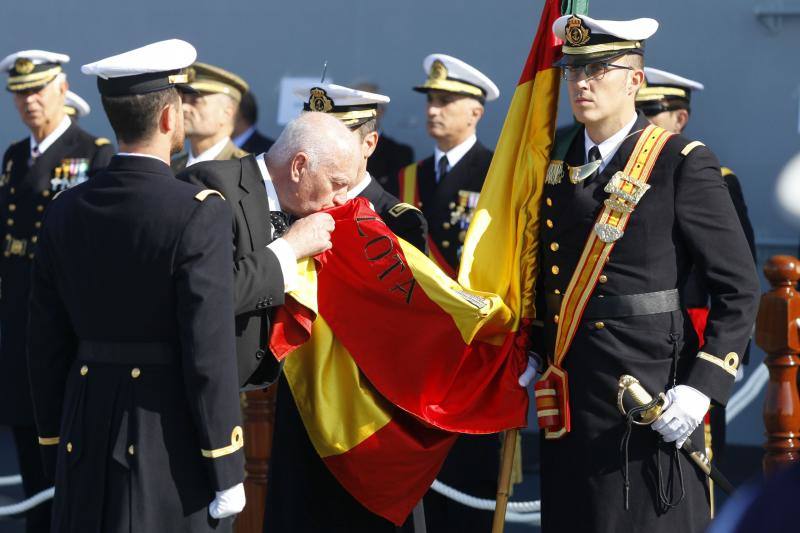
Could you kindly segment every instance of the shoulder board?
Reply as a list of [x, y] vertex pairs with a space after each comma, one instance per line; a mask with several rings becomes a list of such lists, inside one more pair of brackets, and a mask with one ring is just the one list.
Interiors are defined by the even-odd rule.
[[396, 218], [400, 217], [405, 212], [410, 210], [419, 211], [416, 207], [410, 204], [401, 202], [395, 205], [389, 209], [389, 213]]
[[233, 157], [237, 159], [240, 159], [250, 154], [250, 153], [242, 149], [237, 147], [234, 151], [233, 153]]
[[724, 178], [725, 177], [735, 174], [732, 170], [732, 169], [723, 166], [722, 168], [721, 166], [721, 174]]
[[703, 142], [697, 141], [693, 141], [689, 143], [681, 150], [681, 155], [686, 156], [687, 156], [696, 148], [700, 146], [705, 146]]
[[107, 138], [103, 137], [97, 137], [94, 142], [96, 146], [100, 147], [101, 146], [109, 145], [111, 141]]
[[194, 197], [197, 200], [201, 202], [205, 201], [209, 196], [217, 195], [218, 196], [225, 200], [225, 197], [219, 192], [215, 190], [211, 189], [206, 189], [197, 193]]

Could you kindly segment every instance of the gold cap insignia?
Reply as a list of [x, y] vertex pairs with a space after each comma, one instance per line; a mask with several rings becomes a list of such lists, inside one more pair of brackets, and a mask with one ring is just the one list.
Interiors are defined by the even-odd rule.
[[333, 109], [334, 105], [333, 100], [327, 96], [326, 91], [323, 89], [315, 87], [310, 90], [309, 107], [311, 111], [314, 111], [328, 113]]
[[565, 32], [566, 39], [569, 44], [573, 46], [581, 46], [588, 42], [590, 38], [590, 30], [583, 25], [583, 21], [579, 17], [573, 16], [567, 21]]
[[429, 77], [429, 81], [437, 81], [446, 80], [448, 75], [447, 69], [443, 63], [439, 60], [435, 60], [431, 66]]
[[17, 73], [24, 75], [30, 74], [34, 69], [34, 63], [30, 59], [24, 58], [17, 58], [15, 62], [15, 69]]

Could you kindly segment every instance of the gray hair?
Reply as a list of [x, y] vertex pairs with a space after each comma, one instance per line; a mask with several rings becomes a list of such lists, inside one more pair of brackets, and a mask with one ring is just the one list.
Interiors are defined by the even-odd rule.
[[309, 166], [312, 171], [316, 171], [320, 166], [327, 166], [340, 159], [354, 157], [359, 153], [359, 144], [349, 129], [333, 116], [320, 112], [304, 112], [298, 117], [288, 123], [278, 138], [266, 154], [267, 160], [278, 165], [288, 165], [298, 152], [303, 152], [309, 156]]

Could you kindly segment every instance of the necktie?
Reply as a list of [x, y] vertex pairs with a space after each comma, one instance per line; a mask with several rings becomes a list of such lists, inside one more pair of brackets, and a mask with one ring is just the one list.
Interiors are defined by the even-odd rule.
[[440, 159], [438, 163], [437, 170], [437, 183], [441, 182], [447, 173], [449, 162], [446, 155], [443, 155]]
[[[588, 153], [588, 162], [594, 162], [602, 159], [598, 146], [593, 146]], [[594, 172], [583, 182], [584, 187], [588, 181], [596, 177], [599, 173], [599, 169]]]
[[273, 239], [280, 238], [289, 228], [289, 217], [286, 213], [279, 211], [271, 211], [269, 214], [271, 224], [273, 228]]

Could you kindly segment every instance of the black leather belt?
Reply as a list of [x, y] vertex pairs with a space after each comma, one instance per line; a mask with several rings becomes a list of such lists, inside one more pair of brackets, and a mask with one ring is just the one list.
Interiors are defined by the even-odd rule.
[[178, 349], [176, 345], [166, 342], [116, 342], [80, 340], [77, 355], [79, 360], [87, 362], [127, 365], [166, 365], [178, 363], [179, 358]]
[[[629, 295], [616, 295], [592, 296], [582, 317], [584, 319], [618, 318], [656, 314], [675, 311], [681, 309], [679, 293], [677, 289], [671, 289], [662, 291]], [[549, 315], [559, 314], [563, 295], [547, 294], [546, 299]]]

